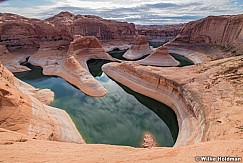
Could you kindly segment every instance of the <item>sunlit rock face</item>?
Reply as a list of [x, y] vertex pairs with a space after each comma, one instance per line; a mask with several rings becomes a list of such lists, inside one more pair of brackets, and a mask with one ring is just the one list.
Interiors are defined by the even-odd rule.
[[195, 21], [190, 22], [184, 27], [180, 33], [171, 44], [186, 44], [208, 46], [206, 45], [213, 46], [218, 46], [224, 51], [230, 51], [234, 53], [242, 54], [243, 52], [242, 44], [243, 42], [243, 15], [241, 14], [242, 15], [224, 16], [211, 16]]

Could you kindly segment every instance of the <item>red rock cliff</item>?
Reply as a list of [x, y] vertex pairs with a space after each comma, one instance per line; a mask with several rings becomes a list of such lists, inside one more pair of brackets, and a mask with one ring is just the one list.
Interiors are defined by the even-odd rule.
[[60, 33], [53, 25], [46, 21], [35, 19], [29, 19], [18, 15], [12, 14], [0, 14], [0, 44], [6, 45], [8, 49], [29, 48], [37, 48], [40, 46], [41, 42], [50, 41], [67, 40], [69, 43], [72, 39], [72, 37], [66, 32], [62, 32]]
[[50, 42], [55, 43], [56, 46], [68, 46], [73, 39], [73, 35], [94, 36], [103, 41], [118, 40], [132, 40], [135, 33], [135, 25], [131, 23], [112, 21], [114, 20], [106, 20], [96, 16], [88, 16], [74, 15], [68, 12], [62, 12], [50, 18], [45, 20], [31, 19], [26, 18], [18, 15], [5, 13], [1, 14], [0, 12], [0, 44], [5, 45], [8, 49], [31, 48], [38, 48], [45, 42]]
[[241, 46], [243, 42], [243, 15], [241, 14], [242, 15], [222, 16], [211, 16], [195, 21], [189, 22], [182, 30], [172, 43], [173, 44], [181, 44], [206, 45], [214, 45], [219, 46], [225, 50], [231, 51], [235, 53], [242, 53], [241, 51], [243, 50], [242, 46]]
[[85, 15], [74, 15], [68, 12], [62, 12], [46, 20], [54, 25], [58, 29], [62, 28], [67, 30], [71, 32], [72, 36], [73, 35], [94, 36], [103, 41], [127, 39], [132, 41], [134, 34], [135, 36], [135, 25], [132, 23], [113, 21], [115, 20], [107, 20], [97, 16]]

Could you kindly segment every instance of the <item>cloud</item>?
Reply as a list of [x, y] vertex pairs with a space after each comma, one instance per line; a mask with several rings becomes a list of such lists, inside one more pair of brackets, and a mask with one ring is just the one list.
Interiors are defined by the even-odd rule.
[[243, 9], [243, 2], [240, 0], [193, 0], [195, 1], [187, 0], [182, 1], [180, 0], [152, 0], [148, 2], [147, 0], [118, 0], [120, 1], [114, 0], [105, 1], [103, 0], [91, 0], [93, 1], [85, 0], [75, 0], [77, 1], [69, 0], [51, 0], [35, 1], [27, 2], [20, 0], [14, 0], [10, 1], [7, 1], [0, 4], [0, 12], [11, 12], [19, 14], [30, 17], [41, 18], [43, 19], [54, 15], [62, 11], [69, 11], [76, 14], [91, 15], [95, 15], [110, 19], [133, 22], [137, 24], [167, 24], [182, 23], [201, 18], [210, 15], [237, 14], [242, 13]]

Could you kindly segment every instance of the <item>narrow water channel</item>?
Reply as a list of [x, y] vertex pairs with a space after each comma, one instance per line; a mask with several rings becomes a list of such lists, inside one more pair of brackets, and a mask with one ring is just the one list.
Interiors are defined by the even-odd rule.
[[15, 73], [16, 77], [38, 88], [50, 88], [55, 94], [55, 99], [51, 105], [62, 109], [66, 110], [87, 143], [111, 144], [118, 145], [126, 145], [136, 147], [140, 147], [143, 140], [144, 133], [148, 132], [152, 134], [159, 145], [160, 146], [173, 146], [176, 140], [178, 133], [178, 126], [175, 113], [170, 108], [159, 102], [135, 92], [121, 84], [117, 83], [111, 79], [104, 73], [101, 70], [101, 65], [107, 62], [100, 60], [94, 60], [88, 62], [89, 67], [91, 72], [99, 82], [101, 82], [108, 91], [109, 92], [106, 96], [98, 98], [87, 96], [78, 89], [61, 78], [52, 76], [46, 76], [42, 74], [42, 70], [41, 68], [29, 65], [32, 71], [20, 73]]

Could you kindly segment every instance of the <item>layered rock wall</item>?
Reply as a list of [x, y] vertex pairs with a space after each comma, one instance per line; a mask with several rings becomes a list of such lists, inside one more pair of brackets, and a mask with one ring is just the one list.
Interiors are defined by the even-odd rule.
[[157, 50], [152, 53], [147, 57], [141, 60], [135, 62], [143, 65], [160, 66], [172, 66], [174, 67], [179, 65], [179, 62], [172, 57], [168, 52], [168, 51], [167, 47], [163, 46], [160, 47], [156, 49]]
[[32, 49], [37, 49], [39, 48], [41, 43], [46, 41], [51, 42], [60, 41], [61, 43], [59, 44], [63, 44], [66, 45], [72, 40], [72, 36], [67, 33], [62, 32], [61, 34], [51, 23], [50, 23], [46, 21], [35, 19], [29, 19], [18, 15], [10, 14], [0, 14], [0, 44], [6, 45], [7, 48], [11, 50], [15, 50], [23, 48], [29, 49], [34, 48]]
[[95, 16], [88, 16], [74, 15], [68, 12], [62, 12], [46, 20], [30, 19], [17, 15], [13, 14], [3, 13], [0, 14], [0, 44], [6, 45], [8, 49], [14, 50], [21, 49], [38, 49], [44, 42], [50, 42], [47, 44], [56, 44], [57, 48], [69, 45], [72, 40], [74, 35], [94, 36], [103, 41], [130, 40], [130, 42], [135, 34], [135, 25], [131, 23], [121, 22], [103, 19], [99, 17]]
[[44, 96], [42, 96], [43, 91], [40, 93], [38, 89], [35, 89], [31, 86], [16, 79], [10, 71], [8, 71], [0, 62], [0, 127], [6, 129], [19, 132], [25, 134], [34, 139], [51, 140], [71, 142], [84, 143], [84, 141], [78, 132], [70, 117], [69, 117], [65, 111], [45, 105], [38, 100], [39, 99], [46, 103], [50, 103], [50, 100], [46, 100], [46, 98], [50, 98], [54, 99], [54, 94], [50, 92]]
[[109, 76], [127, 86], [135, 91], [155, 99], [171, 107], [177, 115], [179, 127], [179, 135], [175, 146], [198, 143], [198, 142], [222, 140], [241, 139], [243, 134], [242, 129], [243, 122], [242, 119], [243, 115], [242, 111], [243, 91], [242, 87], [243, 79], [243, 59], [242, 55], [237, 57], [232, 57], [209, 62], [204, 64], [190, 66], [179, 68], [163, 68], [137, 65], [133, 63], [126, 62], [120, 63], [110, 63], [103, 66], [103, 69]]
[[135, 34], [136, 30], [135, 31], [135, 26], [133, 23], [121, 22], [110, 20], [102, 19], [101, 17], [88, 15], [74, 15], [68, 12], [62, 12], [58, 14], [50, 18], [49, 18], [45, 20], [51, 23], [58, 29], [62, 29], [65, 31], [69, 31], [72, 35], [93, 36], [97, 37], [98, 39], [102, 41], [119, 40], [132, 40], [132, 39]]
[[149, 70], [143, 71], [142, 68], [144, 68], [133, 63], [125, 62], [121, 64], [115, 63], [110, 63], [103, 66], [102, 68], [105, 73], [117, 81], [127, 86], [133, 90], [140, 93], [157, 100], [163, 103], [172, 108], [175, 112], [177, 116], [179, 128], [179, 134], [175, 146], [180, 146], [201, 142], [204, 128], [204, 122], [205, 118], [203, 113], [200, 105], [193, 101], [197, 101], [193, 95], [185, 88], [178, 83], [177, 83]]
[[180, 33], [170, 44], [171, 45], [184, 45], [193, 46], [191, 45], [198, 46], [216, 46], [225, 52], [231, 52], [237, 54], [243, 54], [243, 49], [241, 45], [242, 45], [243, 41], [243, 15], [234, 15], [230, 16], [211, 16], [195, 21], [190, 22], [184, 27]]

